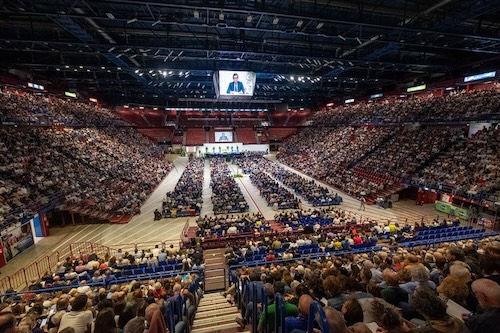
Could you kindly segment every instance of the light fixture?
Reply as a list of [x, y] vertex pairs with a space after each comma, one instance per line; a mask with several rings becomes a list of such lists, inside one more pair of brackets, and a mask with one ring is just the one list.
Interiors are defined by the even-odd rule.
[[138, 21], [137, 18], [134, 18], [127, 20], [127, 24], [131, 24]]
[[339, 38], [343, 40], [344, 41], [346, 41], [346, 38], [339, 34], [338, 37]]
[[361, 46], [362, 42], [359, 38], [360, 37], [356, 37], [356, 40]]
[[193, 15], [195, 19], [199, 19], [200, 17], [200, 13], [196, 8], [193, 13]]
[[108, 49], [108, 52], [112, 52], [117, 48], [115, 47], [110, 47], [112, 48]]
[[303, 25], [304, 21], [303, 20], [299, 20], [296, 25], [297, 28], [299, 28]]
[[136, 74], [140, 72], [139, 71], [138, 69], [136, 70], [135, 71]]
[[318, 30], [322, 28], [324, 24], [323, 22], [319, 22], [316, 27], [317, 30], [318, 28]]
[[220, 12], [219, 17], [219, 21], [224, 21], [225, 17], [223, 12]]
[[153, 23], [152, 22], [152, 27], [153, 27], [161, 23], [161, 21], [159, 18], [158, 20]]
[[249, 23], [251, 23], [253, 19], [252, 15], [250, 14], [249, 13], [246, 19], [246, 22]]
[[105, 13], [106, 16], [110, 19], [115, 19], [114, 15], [113, 14], [108, 12], [109, 13]]
[[279, 19], [280, 18], [276, 17], [274, 18], [272, 23], [275, 25], [277, 25], [279, 23]]

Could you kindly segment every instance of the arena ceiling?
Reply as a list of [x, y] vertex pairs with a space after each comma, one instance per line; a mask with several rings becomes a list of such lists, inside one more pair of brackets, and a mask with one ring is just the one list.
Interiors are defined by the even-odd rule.
[[212, 100], [215, 94], [212, 76], [215, 70], [248, 70], [257, 72], [256, 100], [265, 101], [283, 100], [293, 106], [315, 106], [330, 101], [391, 89], [410, 82], [442, 80], [495, 67], [500, 57], [500, 1], [492, 0], [459, 1], [455, 0], [357, 0], [328, 1], [324, 0], [268, 0], [202, 1], [56, 0], [0, 0], [0, 65], [3, 70], [16, 70], [32, 74], [34, 79], [45, 79], [113, 104], [134, 103], [179, 105], [194, 100]]

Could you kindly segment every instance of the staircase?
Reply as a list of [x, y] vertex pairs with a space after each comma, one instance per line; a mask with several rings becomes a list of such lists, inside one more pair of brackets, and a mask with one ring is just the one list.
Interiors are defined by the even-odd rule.
[[204, 250], [205, 270], [205, 291], [219, 291], [225, 289], [225, 284], [224, 282], [227, 278], [227, 266], [224, 255], [225, 248], [217, 248], [219, 249]]
[[236, 323], [235, 318], [239, 316], [239, 311], [236, 306], [231, 305], [223, 296], [218, 293], [205, 293], [198, 306], [192, 328], [190, 333], [231, 333], [242, 332], [239, 325]]

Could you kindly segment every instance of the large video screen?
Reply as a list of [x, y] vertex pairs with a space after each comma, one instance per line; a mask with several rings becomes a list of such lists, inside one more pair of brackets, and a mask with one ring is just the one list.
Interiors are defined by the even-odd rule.
[[255, 85], [256, 79], [256, 75], [254, 72], [242, 71], [219, 71], [219, 88], [220, 96], [253, 96], [254, 92]]
[[219, 143], [228, 142], [232, 142], [233, 140], [233, 133], [229, 130], [227, 131], [216, 131], [215, 134], [215, 142]]

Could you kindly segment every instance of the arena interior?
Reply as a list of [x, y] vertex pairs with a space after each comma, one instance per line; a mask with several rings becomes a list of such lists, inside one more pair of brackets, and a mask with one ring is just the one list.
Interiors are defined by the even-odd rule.
[[208, 0], [204, 1], [54, 0], [0, 0], [0, 333], [167, 333], [284, 333], [405, 332], [500, 333], [500, 67], [500, 1], [490, 0], [357, 0]]

